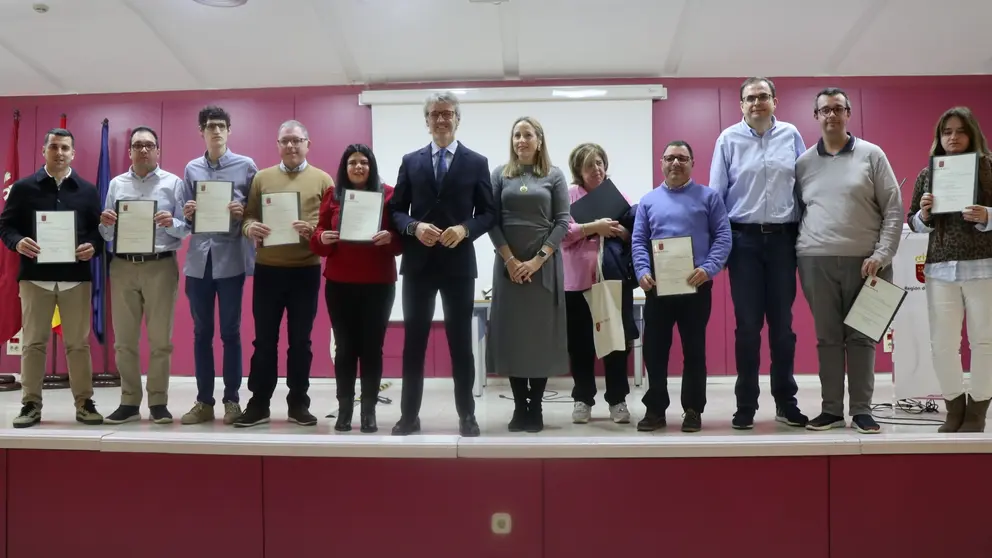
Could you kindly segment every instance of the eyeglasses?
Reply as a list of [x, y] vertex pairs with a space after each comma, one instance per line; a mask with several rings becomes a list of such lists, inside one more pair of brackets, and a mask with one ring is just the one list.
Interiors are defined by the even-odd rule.
[[131, 144], [131, 149], [135, 151], [145, 151], [143, 150], [152, 151], [158, 146], [154, 143], [148, 143], [136, 142]]
[[833, 114], [841, 115], [850, 110], [849, 107], [837, 106], [833, 107], [822, 107], [814, 111], [820, 115], [820, 116], [827, 117]]
[[671, 155], [667, 156], [663, 156], [663, 160], [668, 163], [678, 162], [684, 164], [688, 163], [690, 161], [690, 157], [682, 155]]
[[437, 120], [441, 119], [448, 120], [452, 120], [455, 116], [455, 111], [446, 110], [444, 111], [431, 111], [428, 116], [433, 120]]
[[765, 103], [769, 102], [773, 97], [769, 94], [763, 93], [758, 95], [749, 95], [743, 98], [743, 101], [747, 104], [755, 104], [756, 102]]
[[278, 144], [283, 147], [287, 147], [291, 145], [296, 148], [309, 139], [305, 138], [282, 138], [278, 140]]

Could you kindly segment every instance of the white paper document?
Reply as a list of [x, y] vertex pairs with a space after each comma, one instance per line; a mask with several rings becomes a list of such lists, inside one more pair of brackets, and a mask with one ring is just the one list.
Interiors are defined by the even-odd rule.
[[35, 215], [36, 235], [36, 241], [41, 249], [35, 261], [39, 264], [66, 263], [72, 263], [76, 261], [75, 251], [78, 245], [76, 236], [75, 219], [75, 211], [37, 211]]
[[154, 221], [154, 216], [157, 211], [157, 201], [151, 200], [119, 200], [116, 202], [117, 220], [115, 231], [114, 250], [115, 254], [145, 255], [154, 253], [156, 225]]
[[272, 232], [262, 241], [265, 247], [300, 243], [301, 238], [298, 232], [293, 228], [292, 223], [300, 219], [300, 198], [298, 192], [281, 192], [277, 193], [262, 194], [261, 198], [262, 212], [261, 210], [262, 223], [269, 227]]
[[905, 290], [881, 278], [868, 276], [857, 296], [851, 309], [845, 319], [844, 324], [856, 330], [870, 338], [877, 344], [881, 341], [894, 318], [907, 294]]
[[228, 206], [232, 200], [233, 192], [233, 181], [197, 181], [194, 185], [194, 193], [196, 204], [196, 210], [193, 216], [193, 234], [212, 233], [230, 233], [231, 217]]
[[978, 165], [977, 153], [966, 153], [964, 154], [932, 157], [931, 170], [931, 192], [933, 196], [933, 206], [931, 210], [933, 214], [946, 213], [959, 213], [969, 206], [976, 205], [976, 194]]
[[697, 293], [697, 288], [689, 285], [688, 280], [695, 269], [691, 236], [651, 240], [654, 271], [655, 291], [657, 296], [688, 294]]
[[357, 190], [347, 190], [343, 198], [340, 218], [339, 237], [341, 241], [364, 242], [371, 242], [373, 236], [379, 232], [381, 228], [383, 201], [383, 193]]

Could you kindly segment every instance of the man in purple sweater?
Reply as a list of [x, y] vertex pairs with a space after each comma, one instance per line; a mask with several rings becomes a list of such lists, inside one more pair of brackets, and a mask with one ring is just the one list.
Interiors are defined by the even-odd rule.
[[[730, 224], [724, 203], [716, 191], [692, 181], [693, 156], [691, 147], [683, 141], [673, 141], [667, 145], [661, 161], [665, 181], [656, 189], [642, 198], [637, 209], [632, 237], [632, 256], [636, 275], [647, 296], [644, 312], [644, 357], [649, 379], [649, 389], [642, 400], [646, 407], [646, 415], [637, 425], [639, 431], [652, 431], [666, 426], [665, 413], [670, 403], [667, 387], [668, 364], [673, 335], [673, 326], [677, 324], [682, 342], [684, 361], [681, 401], [684, 412], [683, 432], [695, 432], [701, 430], [701, 417], [706, 401], [706, 330], [712, 307], [712, 279], [726, 264], [732, 244]], [[689, 294], [656, 295], [652, 242], [675, 237], [691, 237], [694, 268], [684, 280], [695, 290]]]

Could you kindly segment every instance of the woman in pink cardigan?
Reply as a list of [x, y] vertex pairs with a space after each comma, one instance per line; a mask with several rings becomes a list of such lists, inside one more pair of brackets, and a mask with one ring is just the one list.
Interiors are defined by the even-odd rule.
[[[628, 350], [612, 352], [603, 359], [606, 383], [605, 400], [609, 406], [610, 418], [614, 423], [625, 424], [630, 423], [630, 415], [625, 399], [630, 391], [628, 380], [628, 358], [631, 342], [639, 336], [633, 317], [633, 291], [636, 286], [631, 267], [630, 252], [630, 235], [636, 205], [620, 221], [602, 219], [589, 223], [577, 223], [572, 220], [561, 246], [564, 268], [568, 350], [574, 383], [572, 394], [574, 405], [572, 416], [573, 423], [582, 424], [589, 422], [597, 391], [594, 371], [596, 358], [594, 346], [592, 316], [583, 294], [595, 281], [600, 242], [604, 242], [604, 279], [623, 279], [622, 310], [625, 334], [628, 341]], [[569, 156], [569, 163], [573, 184], [569, 189], [570, 202], [574, 203], [597, 187], [607, 178], [608, 158], [602, 147], [592, 143], [584, 143], [575, 148]]]

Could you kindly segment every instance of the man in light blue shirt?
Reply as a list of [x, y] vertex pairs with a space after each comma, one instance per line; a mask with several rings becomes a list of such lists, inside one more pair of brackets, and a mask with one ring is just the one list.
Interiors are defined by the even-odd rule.
[[777, 102], [774, 83], [768, 78], [753, 77], [745, 80], [740, 89], [742, 121], [724, 130], [717, 140], [711, 166], [710, 184], [725, 202], [731, 224], [734, 245], [727, 263], [736, 320], [735, 341], [737, 410], [731, 423], [735, 429], [752, 429], [758, 404], [761, 331], [767, 318], [770, 355], [771, 390], [776, 404], [776, 421], [803, 428], [809, 420], [797, 407], [794, 367], [796, 337], [792, 328], [792, 311], [797, 289], [796, 275], [797, 263], [795, 246], [798, 232], [799, 211], [795, 191], [795, 162], [806, 149], [799, 131], [792, 125], [774, 118]]
[[[139, 355], [139, 344], [142, 322], [144, 316], [150, 351], [146, 385], [151, 420], [158, 424], [172, 423], [172, 416], [167, 408], [169, 379], [173, 346], [171, 340], [178, 287], [178, 266], [175, 255], [189, 231], [184, 220], [180, 219], [183, 202], [183, 182], [179, 177], [160, 168], [158, 136], [151, 128], [140, 126], [132, 131], [129, 148], [132, 165], [127, 172], [116, 177], [110, 182], [99, 229], [104, 240], [115, 243], [109, 271], [116, 360], [122, 384], [121, 405], [104, 421], [110, 425], [141, 420], [139, 409], [143, 396]], [[115, 241], [118, 203], [126, 212], [127, 201], [152, 200], [157, 201], [157, 210], [153, 217], [155, 230], [153, 252], [141, 254], [118, 254]]]
[[196, 209], [195, 187], [198, 181], [223, 181], [232, 183], [233, 198], [228, 207], [231, 217], [230, 228], [227, 233], [192, 233], [184, 268], [185, 290], [194, 324], [194, 355], [197, 398], [192, 409], [181, 418], [182, 424], [197, 424], [214, 420], [214, 396], [215, 374], [213, 342], [215, 329], [215, 299], [219, 309], [220, 337], [223, 344], [224, 424], [232, 424], [241, 414], [239, 391], [242, 381], [241, 319], [243, 290], [246, 277], [253, 274], [255, 253], [253, 244], [241, 234], [242, 219], [246, 198], [252, 181], [258, 169], [252, 158], [232, 153], [226, 145], [232, 127], [230, 116], [222, 107], [206, 106], [198, 115], [199, 130], [206, 144], [206, 153], [187, 164], [184, 176], [185, 205], [183, 212], [188, 225], [192, 227]]

